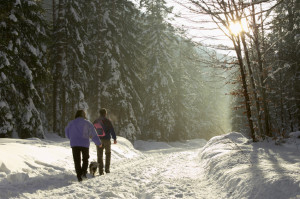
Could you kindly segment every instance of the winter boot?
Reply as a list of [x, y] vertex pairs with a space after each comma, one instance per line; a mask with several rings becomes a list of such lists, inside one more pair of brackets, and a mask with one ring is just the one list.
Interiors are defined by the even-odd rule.
[[82, 177], [77, 175], [78, 182], [81, 182], [82, 181]]
[[99, 168], [99, 173], [100, 177], [102, 175], [104, 175], [103, 168], [101, 168], [103, 169]]

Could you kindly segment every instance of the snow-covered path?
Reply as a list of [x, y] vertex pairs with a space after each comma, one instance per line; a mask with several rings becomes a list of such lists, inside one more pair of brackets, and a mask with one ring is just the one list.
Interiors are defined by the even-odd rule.
[[[111, 174], [102, 176], [97, 176], [81, 183], [74, 181], [74, 174], [68, 174], [62, 173], [55, 176], [44, 176], [40, 187], [34, 181], [28, 180], [27, 183], [13, 188], [14, 190], [18, 189], [20, 191], [22, 186], [27, 186], [23, 188], [27, 193], [22, 193], [14, 198], [87, 198], [136, 198], [143, 199], [166, 198], [222, 198], [221, 194], [217, 194], [217, 190], [205, 179], [203, 169], [200, 167], [198, 155], [199, 149], [178, 150], [178, 147], [162, 153], [158, 151], [153, 151], [130, 160], [122, 161], [112, 164]], [[27, 192], [31, 190], [32, 194]]]
[[[112, 156], [111, 173], [101, 176], [92, 177], [80, 183], [76, 179], [71, 151], [68, 140], [63, 138], [53, 138], [42, 140], [36, 138], [23, 140], [19, 139], [0, 139], [0, 199], [26, 198], [33, 199], [45, 198], [50, 199], [104, 198], [135, 199], [175, 199], [179, 198], [192, 199], [300, 199], [300, 158], [299, 154], [300, 148], [300, 132], [296, 132], [285, 144], [275, 145], [273, 141], [254, 143], [239, 133], [231, 133], [213, 138], [207, 142], [201, 139], [191, 140], [184, 143], [175, 142], [171, 143], [137, 141], [134, 146], [126, 139], [118, 136], [118, 144], [112, 146]], [[94, 161], [96, 157], [96, 151], [94, 145], [90, 149], [90, 161]]]
[[[162, 146], [158, 149], [145, 151], [141, 152], [134, 149], [126, 152], [129, 149], [123, 146], [130, 145], [126, 139], [121, 139], [117, 145], [112, 145], [112, 158], [111, 173], [103, 176], [90, 177], [81, 183], [77, 182], [75, 177], [71, 152], [68, 146], [68, 141], [55, 143], [59, 147], [64, 147], [60, 149], [62, 156], [60, 162], [52, 164], [35, 160], [34, 163], [25, 162], [33, 171], [29, 172], [28, 177], [24, 169], [13, 178], [13, 174], [8, 175], [7, 179], [0, 184], [1, 194], [1, 198], [69, 198], [127, 198], [149, 199], [158, 198], [224, 198], [218, 191], [218, 189], [205, 178], [203, 169], [199, 163], [199, 151], [206, 141], [201, 140], [195, 141], [194, 145], [186, 145], [177, 143], [178, 146], [171, 147], [170, 145]], [[46, 144], [41, 141], [37, 141], [41, 143], [38, 147], [43, 146], [49, 150], [53, 142]], [[96, 157], [95, 151], [91, 147], [90, 151], [91, 161]], [[129, 158], [122, 158], [125, 154], [133, 157]], [[144, 146], [150, 142], [144, 142], [139, 145]]]
[[[221, 198], [213, 189], [206, 179], [205, 180], [203, 169], [199, 166], [198, 150], [187, 150], [187, 151], [164, 153], [164, 154], [148, 154], [144, 160], [136, 160], [131, 163], [120, 166], [113, 175], [105, 176], [109, 180], [117, 181], [122, 178], [121, 182], [115, 184], [116, 188], [117, 196], [124, 196], [124, 198], [144, 198], [149, 199], [156, 198]], [[107, 183], [110, 184], [107, 188], [111, 187], [111, 183]], [[212, 192], [216, 195], [212, 197]], [[121, 190], [117, 187], [123, 188]]]

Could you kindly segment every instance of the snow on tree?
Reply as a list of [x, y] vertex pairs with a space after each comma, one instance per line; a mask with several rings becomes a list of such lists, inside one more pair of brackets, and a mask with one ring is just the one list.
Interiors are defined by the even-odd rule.
[[88, 110], [88, 105], [86, 101], [86, 97], [88, 77], [87, 78], [88, 65], [86, 59], [85, 47], [83, 38], [84, 38], [85, 31], [83, 26], [84, 18], [85, 13], [83, 12], [84, 2], [73, 0], [67, 0], [66, 3], [65, 13], [66, 27], [66, 58], [66, 65], [65, 69], [62, 73], [62, 79], [64, 79], [64, 85], [63, 83], [64, 90], [63, 97], [64, 95], [62, 113], [64, 121], [63, 126], [66, 125], [68, 120], [73, 119], [76, 110], [81, 109]]
[[99, 115], [98, 111], [100, 107], [107, 108], [110, 117], [114, 123], [116, 129], [119, 134], [131, 140], [137, 139], [135, 137], [141, 133], [137, 122], [136, 113], [137, 109], [141, 110], [142, 108], [139, 95], [134, 86], [139, 80], [135, 71], [136, 65], [136, 60], [135, 53], [138, 44], [135, 40], [137, 27], [136, 26], [136, 19], [138, 12], [133, 3], [126, 1], [106, 1], [96, 1], [95, 11], [96, 17], [92, 19], [92, 23], [96, 26], [88, 28], [92, 47], [88, 50], [91, 50], [90, 58], [92, 65], [91, 71], [93, 72], [92, 79], [90, 82], [89, 102], [93, 108], [89, 110], [90, 114], [95, 117]]
[[87, 76], [88, 76], [88, 89], [87, 91], [89, 108], [88, 114], [91, 119], [94, 119], [99, 116], [99, 111], [101, 107], [101, 78], [101, 74], [102, 68], [100, 68], [102, 60], [101, 58], [103, 50], [101, 46], [101, 37], [102, 39], [101, 30], [101, 12], [102, 6], [100, 0], [93, 0], [95, 1], [90, 1], [86, 3], [83, 9], [85, 14], [84, 21], [83, 25], [86, 33], [84, 37], [84, 42], [86, 54], [87, 63], [89, 67], [88, 68]]
[[0, 67], [1, 81], [0, 112], [2, 113], [0, 117], [1, 127], [0, 126], [1, 137], [11, 137], [13, 132], [17, 132], [19, 138], [38, 137], [43, 138], [43, 128], [40, 114], [40, 110], [43, 105], [43, 95], [42, 90], [44, 83], [42, 81], [46, 74], [46, 69], [42, 66], [45, 62], [44, 58], [46, 51], [45, 43], [47, 38], [46, 31], [46, 24], [43, 19], [42, 10], [39, 2], [31, 0], [11, 0], [7, 1], [1, 1], [0, 7], [1, 12], [0, 23], [1, 34]]
[[175, 90], [174, 83], [171, 72], [173, 67], [171, 60], [171, 47], [172, 37], [171, 30], [165, 20], [165, 18], [169, 10], [166, 6], [166, 1], [161, 1], [150, 0], [141, 2], [146, 9], [146, 18], [144, 30], [144, 37], [143, 39], [146, 46], [145, 53], [147, 58], [146, 64], [147, 64], [146, 88], [147, 98], [145, 98], [145, 120], [143, 132], [147, 138], [156, 140], [169, 141], [174, 131], [175, 122], [174, 101], [173, 95]]
[[300, 125], [300, 105], [299, 101], [300, 97], [300, 72], [299, 68], [300, 62], [299, 51], [300, 43], [296, 36], [300, 34], [300, 3], [296, 0], [289, 0], [281, 2], [274, 10], [275, 15], [276, 14], [272, 20], [272, 31], [268, 35], [269, 40], [265, 41], [266, 48], [270, 48], [266, 53], [266, 59], [270, 65], [268, 69], [268, 76], [265, 80], [269, 85], [269, 104], [271, 107], [273, 125], [275, 136], [285, 136], [289, 132], [299, 129]]
[[55, 20], [53, 37], [54, 39], [52, 63], [53, 61], [53, 128], [53, 132], [57, 132], [64, 137], [64, 128], [69, 120], [74, 119], [74, 113], [79, 109], [87, 110], [88, 106], [86, 98], [88, 78], [88, 64], [85, 49], [84, 35], [86, 34], [84, 27], [85, 17], [83, 11], [85, 4], [81, 2], [73, 0], [65, 0], [67, 1], [60, 0], [58, 4], [58, 18]]
[[64, 95], [61, 93], [66, 93], [62, 90], [64, 89], [63, 84], [62, 74], [66, 69], [66, 55], [65, 48], [66, 40], [65, 11], [64, 7], [65, 3], [64, 0], [59, 0], [57, 8], [57, 19], [53, 21], [52, 44], [50, 51], [50, 62], [52, 66], [52, 97], [49, 101], [49, 103], [52, 102], [52, 115], [51, 119], [52, 127], [52, 131], [57, 133], [61, 136], [65, 134], [63, 132], [64, 126], [63, 128], [61, 123], [62, 119], [61, 108], [62, 100], [65, 99]]

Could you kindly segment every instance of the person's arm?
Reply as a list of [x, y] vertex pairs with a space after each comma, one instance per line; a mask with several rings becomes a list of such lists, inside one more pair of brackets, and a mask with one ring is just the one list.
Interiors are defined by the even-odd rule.
[[117, 144], [117, 140], [115, 131], [114, 130], [113, 126], [110, 120], [108, 120], [109, 122], [109, 130], [114, 141], [114, 144]]

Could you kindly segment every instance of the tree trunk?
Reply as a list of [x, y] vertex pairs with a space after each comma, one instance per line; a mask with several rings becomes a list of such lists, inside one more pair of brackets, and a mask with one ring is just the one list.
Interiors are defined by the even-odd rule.
[[240, 41], [237, 37], [237, 42], [233, 37], [233, 42], [234, 46], [238, 59], [240, 70], [241, 75], [242, 79], [243, 93], [245, 101], [246, 109], [247, 116], [250, 130], [252, 140], [254, 141], [252, 142], [256, 142], [256, 140], [254, 128], [252, 118], [251, 110], [249, 92], [248, 94], [248, 89], [246, 81], [246, 76], [244, 68], [240, 43]]
[[53, 132], [57, 132], [57, 115], [56, 115], [58, 108], [58, 98], [57, 100], [58, 92], [58, 87], [57, 83], [58, 85], [57, 75], [54, 75], [53, 78], [53, 93], [52, 100], [53, 104], [52, 111], [52, 117], [53, 121], [52, 126], [52, 130]]
[[260, 105], [259, 100], [257, 95], [257, 91], [258, 91], [255, 84], [254, 77], [250, 63], [249, 53], [247, 45], [245, 39], [245, 34], [243, 33], [241, 33], [241, 38], [243, 45], [244, 49], [244, 53], [245, 55], [248, 68], [250, 80], [254, 96], [255, 105], [256, 105], [257, 114], [257, 118], [259, 130], [260, 135], [264, 134], [263, 133], [262, 125], [261, 122]]
[[54, 60], [53, 81], [53, 111], [52, 115], [53, 119], [53, 132], [59, 133], [61, 127], [57, 124], [61, 124], [60, 121], [61, 118], [59, 117], [60, 113], [60, 102], [59, 98], [61, 95], [60, 91], [62, 79], [62, 71], [64, 60], [64, 43], [63, 38], [64, 38], [62, 30], [64, 24], [63, 23], [63, 0], [59, 0], [59, 4], [58, 8], [59, 14], [58, 18], [56, 21], [55, 27], [54, 38], [56, 41], [54, 45], [55, 55], [56, 53], [57, 57], [54, 57], [55, 61]]
[[[254, 5], [252, 5], [252, 9], [253, 11], [252, 16], [253, 20], [254, 36], [253, 38], [256, 51], [257, 51], [257, 58], [259, 73], [259, 80], [262, 96], [262, 100], [264, 112], [265, 128], [265, 133], [267, 136], [271, 136], [269, 124], [269, 109], [267, 103], [266, 90], [265, 83], [264, 79], [266, 78], [265, 72], [263, 70], [263, 62], [261, 53], [260, 46], [259, 36], [258, 27], [256, 23], [255, 14], [255, 10]], [[262, 28], [262, 34], [263, 32], [263, 26]]]
[[62, 97], [62, 102], [61, 100], [62, 108], [61, 123], [61, 127], [62, 127], [59, 132], [60, 136], [63, 137], [64, 137], [64, 128], [66, 125], [66, 91], [65, 87], [67, 86], [64, 85], [63, 84], [61, 93]]
[[52, 0], [52, 10], [53, 14], [52, 12], [53, 27], [53, 31], [54, 33], [54, 29], [56, 22], [56, 4], [55, 0]]

